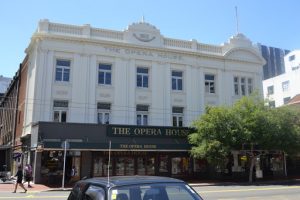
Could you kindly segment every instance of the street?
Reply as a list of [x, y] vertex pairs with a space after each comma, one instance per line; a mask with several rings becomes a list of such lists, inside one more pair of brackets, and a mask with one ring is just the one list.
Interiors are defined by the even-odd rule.
[[298, 200], [300, 197], [300, 185], [278, 185], [244, 186], [234, 186], [210, 186], [192, 187], [206, 200]]
[[[300, 184], [294, 184], [292, 185], [278, 185], [242, 186], [237, 185], [219, 186], [194, 186], [193, 188], [206, 200], [298, 200], [300, 196]], [[30, 191], [26, 193], [22, 193], [20, 189], [17, 193], [13, 193], [10, 191], [0, 191], [0, 200], [17, 199], [46, 199], [59, 200], [66, 199], [71, 191]]]

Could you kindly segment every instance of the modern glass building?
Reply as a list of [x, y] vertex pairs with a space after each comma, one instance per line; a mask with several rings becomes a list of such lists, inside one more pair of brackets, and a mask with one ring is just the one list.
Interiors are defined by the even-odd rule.
[[258, 47], [263, 57], [266, 61], [266, 63], [263, 67], [263, 80], [265, 80], [279, 75], [285, 73], [285, 67], [284, 60], [284, 56], [290, 52], [289, 50], [286, 50], [274, 47], [271, 47], [258, 43]]

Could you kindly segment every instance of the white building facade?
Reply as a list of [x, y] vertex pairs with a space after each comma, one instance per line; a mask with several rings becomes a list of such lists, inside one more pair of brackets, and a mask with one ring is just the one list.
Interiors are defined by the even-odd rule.
[[[196, 162], [192, 164], [188, 154], [189, 149], [186, 138], [187, 129], [205, 110], [205, 105], [231, 105], [240, 98], [257, 90], [262, 96], [262, 67], [265, 62], [258, 50], [242, 33], [231, 37], [228, 42], [218, 46], [199, 43], [195, 40], [188, 41], [164, 37], [156, 27], [145, 22], [134, 23], [123, 31], [116, 31], [94, 28], [89, 25], [78, 26], [52, 23], [47, 20], [41, 20], [26, 51], [28, 58], [28, 65], [22, 137], [26, 138], [29, 134], [30, 145], [34, 147], [42, 143], [45, 151], [41, 153], [35, 150], [34, 166], [41, 169], [41, 174], [35, 173], [36, 181], [49, 181], [51, 178], [44, 179], [54, 167], [47, 166], [51, 161], [45, 161], [54, 155], [61, 156], [61, 149], [60, 142], [68, 140], [73, 153], [69, 153], [69, 167], [75, 165], [81, 176], [106, 176], [103, 170], [107, 164], [107, 142], [112, 141], [113, 162], [111, 171], [113, 175], [147, 174], [152, 175], [186, 175], [191, 167], [197, 172]], [[59, 174], [61, 170], [57, 170], [54, 175]]]
[[300, 77], [300, 50], [296, 50], [289, 53], [284, 57], [285, 67], [285, 73], [281, 75], [265, 80], [263, 82], [264, 98], [268, 100], [270, 106], [273, 107], [278, 107], [287, 104], [291, 98], [292, 99], [295, 96], [300, 93], [300, 86], [299, 88], [300, 81], [299, 77]]
[[[247, 95], [255, 89], [261, 91], [261, 77], [263, 60], [250, 41], [241, 34], [233, 37], [225, 45], [217, 46], [202, 44], [195, 41], [188, 41], [166, 38], [161, 35], [159, 30], [147, 23], [140, 23], [132, 24], [123, 32], [92, 28], [88, 25], [76, 26], [51, 23], [46, 20], [39, 22], [38, 30], [33, 36], [30, 45], [25, 52], [30, 55], [29, 60], [26, 112], [24, 128], [24, 134], [30, 134], [31, 129], [28, 125], [33, 122], [42, 121], [64, 120], [68, 122], [89, 123], [96, 123], [100, 120], [97, 114], [101, 109], [109, 111], [109, 123], [118, 124], [137, 124], [137, 105], [147, 105], [148, 121], [146, 125], [172, 126], [172, 107], [183, 108], [176, 110], [183, 115], [183, 126], [189, 126], [191, 122], [204, 112], [205, 105], [230, 105], [243, 95]], [[60, 103], [65, 111], [54, 114], [54, 110], [59, 108]]]

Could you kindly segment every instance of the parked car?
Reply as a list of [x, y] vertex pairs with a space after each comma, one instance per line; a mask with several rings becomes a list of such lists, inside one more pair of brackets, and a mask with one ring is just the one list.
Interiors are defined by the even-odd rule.
[[166, 177], [148, 176], [115, 176], [108, 178], [94, 178], [83, 180], [78, 181], [73, 188], [69, 195], [68, 200], [202, 200], [202, 198], [185, 182], [181, 180]]

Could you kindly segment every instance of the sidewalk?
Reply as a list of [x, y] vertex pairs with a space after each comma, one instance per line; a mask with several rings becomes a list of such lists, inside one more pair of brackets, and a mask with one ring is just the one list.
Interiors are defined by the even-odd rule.
[[[64, 189], [61, 187], [56, 186], [52, 187], [41, 184], [37, 184], [31, 183], [32, 188], [28, 188], [27, 183], [24, 184], [24, 185], [27, 190], [28, 193], [33, 192], [50, 191], [60, 191], [64, 190], [69, 191], [71, 190], [71, 187], [65, 187]], [[9, 192], [14, 190], [15, 185], [13, 181], [9, 181], [5, 182], [4, 183], [0, 181], [0, 193], [3, 192]], [[17, 192], [23, 192], [23, 189], [19, 186], [18, 185]]]

